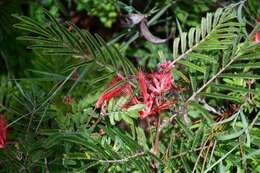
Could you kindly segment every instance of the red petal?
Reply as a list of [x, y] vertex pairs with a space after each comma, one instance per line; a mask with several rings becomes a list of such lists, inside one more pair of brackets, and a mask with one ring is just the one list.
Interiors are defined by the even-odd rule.
[[258, 43], [260, 42], [260, 31], [259, 31], [257, 32], [256, 33], [255, 38], [255, 42]]
[[162, 63], [159, 65], [160, 69], [160, 71], [162, 71], [166, 72], [172, 69], [173, 66], [170, 61], [165, 61], [167, 62]]
[[96, 103], [96, 107], [99, 108], [100, 108], [105, 101], [108, 101], [113, 97], [121, 95], [125, 95], [132, 96], [133, 92], [133, 91], [130, 84], [128, 83], [127, 82], [117, 87], [114, 86], [124, 79], [122, 76], [117, 75], [117, 76], [114, 77], [108, 87], [113, 89], [103, 93], [99, 98], [97, 102]]
[[110, 82], [109, 87], [113, 87], [114, 86], [119, 82], [123, 80], [123, 77], [116, 75], [118, 76], [113, 77], [112, 81]]
[[144, 103], [147, 103], [148, 99], [147, 87], [146, 82], [145, 76], [143, 72], [143, 71], [140, 70], [138, 75], [139, 83], [140, 90], [141, 94], [142, 95], [144, 99]]
[[156, 113], [162, 110], [168, 109], [169, 108], [173, 105], [177, 103], [177, 101], [175, 98], [174, 100], [168, 101], [165, 102], [160, 105], [151, 111], [154, 113]]
[[5, 144], [6, 144], [7, 136], [7, 124], [6, 120], [3, 115], [0, 115], [0, 148], [4, 148]]
[[96, 107], [99, 108], [100, 108], [105, 101], [108, 101], [113, 97], [120, 95], [125, 88], [130, 84], [126, 83], [109, 91], [104, 93], [104, 94], [101, 95], [96, 103]]
[[146, 104], [145, 102], [146, 106], [143, 110], [142, 109], [139, 113], [141, 119], [142, 117], [142, 119], [152, 114], [153, 114], [152, 109], [152, 108], [154, 104], [155, 98], [153, 94], [152, 94], [150, 95], [149, 96], [147, 102]]

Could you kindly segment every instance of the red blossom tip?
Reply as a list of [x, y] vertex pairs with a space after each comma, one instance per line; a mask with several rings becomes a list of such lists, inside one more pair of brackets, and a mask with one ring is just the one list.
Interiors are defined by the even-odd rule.
[[101, 107], [105, 101], [109, 101], [112, 98], [121, 95], [126, 95], [131, 96], [133, 92], [133, 91], [130, 84], [127, 82], [117, 87], [116, 88], [116, 84], [117, 84], [123, 80], [123, 77], [117, 76], [116, 77], [115, 76], [109, 85], [109, 88], [113, 88], [105, 92], [101, 95], [96, 103], [96, 108], [101, 108]]
[[257, 31], [255, 37], [255, 43], [259, 43], [260, 41], [260, 31]]
[[7, 140], [7, 122], [4, 116], [0, 114], [0, 148], [4, 148]]

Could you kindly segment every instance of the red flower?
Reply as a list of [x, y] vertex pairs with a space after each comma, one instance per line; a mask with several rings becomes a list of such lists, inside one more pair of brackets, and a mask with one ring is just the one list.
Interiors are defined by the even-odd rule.
[[3, 115], [0, 114], [0, 148], [4, 148], [7, 140], [7, 124], [6, 120]]
[[159, 95], [164, 92], [168, 91], [171, 87], [173, 83], [172, 75], [171, 72], [159, 72], [154, 73], [150, 75], [152, 82], [149, 89], [154, 93], [158, 94]]
[[113, 88], [105, 92], [101, 95], [96, 103], [96, 107], [99, 108], [100, 108], [105, 101], [109, 101], [112, 98], [116, 96], [123, 95], [127, 95], [131, 96], [133, 92], [130, 84], [127, 82], [121, 85], [116, 87], [116, 85], [117, 83], [122, 81], [123, 79], [122, 77], [116, 76], [112, 81], [109, 86], [109, 88]]
[[144, 73], [141, 69], [137, 75], [137, 78], [139, 85], [140, 96], [134, 96], [133, 91], [131, 85], [127, 82], [121, 85], [116, 87], [117, 84], [123, 80], [123, 77], [117, 76], [113, 79], [110, 85], [111, 90], [104, 92], [99, 98], [96, 104], [97, 109], [98, 108], [102, 107], [103, 103], [107, 102], [112, 98], [118, 96], [126, 96], [126, 95], [131, 97], [126, 104], [122, 106], [122, 109], [128, 108], [130, 106], [137, 104], [146, 104], [145, 108], [139, 111], [140, 118], [144, 118], [148, 116], [153, 115], [157, 113], [162, 110], [167, 109], [178, 101], [174, 99], [170, 101], [165, 98], [163, 94], [167, 92], [171, 89], [175, 88], [172, 75], [171, 70], [173, 66], [170, 62], [166, 62], [159, 65], [158, 71], [150, 74]]
[[140, 118], [144, 118], [148, 116], [153, 115], [163, 110], [169, 109], [171, 106], [177, 103], [177, 100], [176, 99], [172, 100], [171, 101], [167, 100], [161, 103], [156, 103], [155, 98], [156, 97], [151, 96], [150, 98], [149, 96], [149, 100], [146, 104], [146, 107], [142, 110], [139, 112], [140, 116]]
[[255, 37], [255, 41], [256, 43], [260, 43], [260, 31], [257, 31]]
[[154, 97], [153, 95], [150, 95], [147, 101], [146, 103], [145, 101], [146, 107], [144, 109], [139, 112], [140, 116], [140, 118], [144, 118], [152, 114], [153, 113], [152, 110], [154, 103], [155, 98]]
[[145, 76], [143, 71], [140, 70], [138, 74], [139, 86], [141, 95], [143, 96], [144, 102], [145, 103], [149, 102], [148, 101], [148, 99], [147, 86]]
[[175, 98], [174, 100], [168, 101], [168, 100], [164, 102], [157, 107], [152, 110], [153, 113], [156, 113], [162, 110], [168, 109], [169, 108], [173, 105], [177, 103], [177, 101]]
[[168, 72], [171, 71], [171, 70], [173, 67], [172, 63], [169, 61], [165, 61], [167, 62], [162, 63], [159, 65], [160, 71]]

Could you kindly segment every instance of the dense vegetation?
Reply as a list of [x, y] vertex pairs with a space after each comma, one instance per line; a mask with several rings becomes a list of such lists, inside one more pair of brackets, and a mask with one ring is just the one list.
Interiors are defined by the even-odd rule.
[[23, 1], [0, 1], [0, 158], [0, 172], [6, 173], [21, 172], [110, 172], [158, 173], [187, 172], [195, 173], [204, 172], [236, 172], [243, 173], [260, 172], [260, 81], [260, 0], [239, 1], [225, 0], [178, 1], [164, 0], [148, 1], [128, 0], [55, 0]]

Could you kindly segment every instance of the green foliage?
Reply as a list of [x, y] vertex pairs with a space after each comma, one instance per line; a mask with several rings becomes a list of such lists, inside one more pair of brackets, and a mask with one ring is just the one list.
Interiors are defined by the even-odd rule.
[[[18, 37], [19, 40], [33, 41], [35, 44], [29, 47], [30, 48], [42, 52], [43, 54], [57, 56], [70, 56], [81, 59], [80, 63], [73, 68], [87, 64], [92, 63], [99, 66], [110, 73], [118, 72], [121, 67], [126, 77], [129, 74], [135, 74], [135, 69], [129, 60], [125, 59], [117, 48], [111, 44], [106, 44], [104, 40], [100, 36], [96, 35], [94, 36], [87, 31], [82, 31], [76, 26], [72, 24], [68, 24], [72, 29], [71, 33], [65, 27], [60, 24], [47, 12], [45, 13], [49, 16], [51, 24], [44, 26], [29, 18], [24, 16], [23, 17], [15, 16], [17, 18], [22, 22], [14, 25], [16, 28], [28, 31], [30, 35]], [[107, 78], [107, 74], [106, 76], [102, 78]], [[31, 35], [32, 34], [38, 34], [36, 35]]]
[[[128, 47], [127, 54], [130, 58], [126, 57], [123, 51], [111, 42], [105, 42], [100, 36], [81, 29], [70, 23], [61, 24], [51, 13], [44, 10], [42, 21], [37, 21], [29, 17], [17, 15], [12, 15], [19, 21], [13, 26], [22, 33], [18, 38], [19, 43], [27, 45], [30, 51], [30, 68], [19, 75], [10, 72], [8, 76], [1, 75], [0, 92], [0, 111], [8, 119], [10, 131], [6, 147], [0, 150], [0, 172], [133, 172], [137, 173], [156, 172], [163, 172], [167, 173], [178, 172], [259, 172], [259, 149], [260, 145], [259, 126], [260, 105], [259, 82], [259, 66], [260, 44], [252, 41], [252, 37], [258, 26], [250, 27], [253, 20], [247, 18], [246, 13], [257, 15], [257, 10], [253, 8], [257, 2], [252, 0], [247, 2], [242, 1], [236, 4], [217, 9], [215, 13], [207, 13], [199, 25], [185, 32], [186, 28], [181, 30], [188, 18], [179, 13], [183, 6], [177, 7], [178, 29], [179, 36], [174, 38], [171, 49], [166, 44], [156, 45], [144, 41], [142, 46], [125, 43]], [[174, 66], [173, 72], [176, 88], [164, 98], [173, 97], [179, 101], [170, 108], [146, 119], [139, 118], [139, 112], [144, 109], [146, 105], [139, 103], [131, 105], [125, 105], [132, 98], [121, 93], [114, 97], [99, 111], [95, 106], [95, 102], [104, 91], [108, 91], [112, 87], [106, 82], [116, 75], [121, 75], [134, 89], [138, 84], [136, 77], [137, 70], [135, 66], [140, 66], [146, 70], [154, 71], [159, 62], [164, 62], [164, 60], [170, 61]], [[117, 9], [111, 8], [101, 11], [108, 4], [98, 1], [81, 1], [77, 5], [83, 8], [93, 8], [93, 15], [101, 17]], [[203, 13], [209, 9], [209, 5], [202, 4], [195, 8], [196, 13]], [[4, 48], [0, 47], [1, 56], [6, 54]], [[132, 57], [137, 57], [137, 62], [134, 66]], [[132, 96], [139, 96], [134, 90]], [[127, 31], [126, 35], [131, 35], [132, 31]], [[190, 22], [186, 25], [196, 25]], [[7, 30], [0, 28], [3, 32]]]
[[77, 4], [77, 10], [80, 11], [84, 10], [85, 11], [91, 16], [95, 16], [99, 18], [100, 20], [106, 27], [111, 28], [113, 23], [115, 22], [118, 15], [116, 4], [117, 3], [113, 0], [79, 0]]
[[[48, 9], [49, 13], [56, 17], [60, 17], [60, 16], [64, 15], [69, 18], [73, 18], [74, 14], [72, 13], [78, 13], [78, 15], [83, 12], [84, 13], [92, 17], [97, 17], [104, 26], [108, 28], [111, 28], [113, 24], [116, 20], [117, 19], [119, 10], [117, 6], [118, 6], [117, 1], [113, 0], [80, 0], [76, 1], [68, 0], [61, 2], [62, 1], [50, 0], [41, 0], [37, 3], [35, 3], [31, 2], [30, 7], [30, 15], [31, 17], [40, 21], [44, 21], [44, 11], [42, 7]], [[66, 9], [68, 9], [71, 11], [66, 11]], [[40, 2], [41, 6], [38, 6]]]

